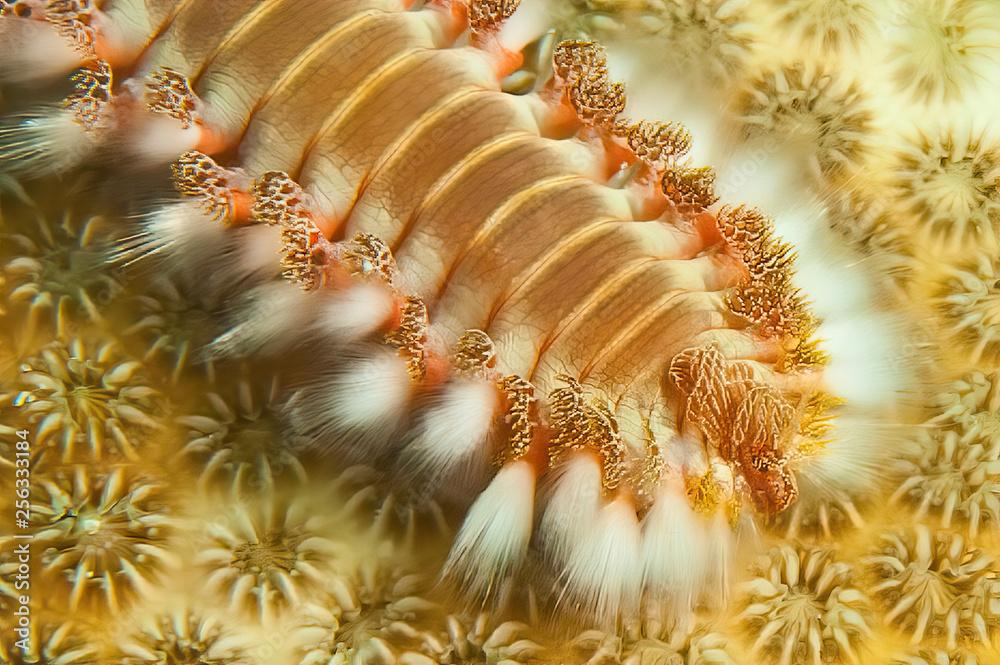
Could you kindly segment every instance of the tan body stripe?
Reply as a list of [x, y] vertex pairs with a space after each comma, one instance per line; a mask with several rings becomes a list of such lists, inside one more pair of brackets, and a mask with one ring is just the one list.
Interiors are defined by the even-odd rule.
[[206, 122], [224, 135], [237, 137], [242, 133], [253, 111], [275, 86], [280, 85], [289, 72], [289, 63], [295, 63], [319, 41], [330, 27], [351, 21], [370, 3], [363, 0], [340, 0], [336, 3], [301, 3], [296, 0], [273, 0], [265, 9], [232, 33], [199, 75], [196, 90], [207, 106]]
[[[492, 213], [498, 220], [488, 228], [484, 228], [455, 265], [448, 277], [447, 289], [439, 307], [442, 312], [451, 311], [456, 321], [467, 319], [481, 325], [488, 321], [499, 300], [510, 283], [506, 276], [518, 274], [534, 263], [566, 235], [571, 234], [581, 225], [586, 226], [590, 220], [614, 217], [625, 218], [629, 209], [615, 190], [599, 186], [579, 175], [550, 177], [542, 182], [553, 186], [528, 188], [510, 198], [517, 206], [505, 205]], [[467, 297], [471, 293], [477, 294], [474, 298]]]
[[[645, 272], [656, 260], [651, 257], [644, 257], [621, 265], [620, 269], [609, 275], [596, 287], [585, 292], [582, 297], [574, 302], [571, 312], [560, 320], [557, 326], [546, 334], [536, 353], [536, 357], [527, 379], [532, 380], [545, 355], [551, 353], [556, 356], [560, 345], [571, 345], [576, 343], [575, 339], [567, 339], [576, 328], [580, 327], [593, 310], [605, 303], [608, 298], [636, 275]], [[574, 375], [579, 374], [579, 368], [570, 363]]]
[[[677, 353], [695, 344], [695, 338], [675, 336], [674, 331], [685, 330], [709, 331], [723, 328], [730, 321], [720, 307], [721, 301], [716, 293], [684, 292], [667, 308], [659, 312], [643, 326], [641, 334], [634, 336], [628, 348], [621, 347], [618, 352], [594, 365], [588, 376], [589, 382], [602, 386], [610, 398], [619, 402], [631, 395], [654, 395], [661, 391], [666, 381], [666, 370], [670, 361]], [[659, 413], [670, 413], [674, 410], [670, 401], [656, 405]], [[735, 336], [746, 334], [738, 330], [732, 330], [727, 333]]]
[[481, 327], [488, 332], [497, 317], [507, 303], [518, 296], [525, 289], [529, 287], [544, 275], [549, 266], [560, 258], [572, 252], [574, 247], [580, 246], [610, 225], [629, 223], [618, 219], [602, 219], [585, 225], [560, 239], [556, 244], [546, 249], [532, 262], [511, 280], [512, 287], [504, 291], [501, 296], [493, 303], [487, 322]]
[[161, 0], [113, 0], [103, 11], [107, 20], [118, 29], [127, 46], [134, 48], [133, 56], [138, 58], [149, 46], [169, 25], [176, 13], [193, 0], [176, 0], [172, 2]]
[[[396, 255], [401, 267], [410, 266], [415, 267], [413, 287], [430, 303], [437, 297], [445, 281], [449, 267], [457, 260], [462, 250], [475, 237], [483, 223], [506, 201], [520, 192], [536, 186], [543, 180], [566, 177], [566, 170], [560, 168], [560, 153], [531, 135], [520, 137], [515, 135], [483, 152], [476, 159], [465, 162], [449, 181], [446, 187], [433, 192], [434, 199], [423, 208]], [[481, 159], [491, 152], [491, 159]]]
[[[676, 298], [683, 293], [698, 292], [719, 292], [731, 286], [740, 276], [734, 272], [727, 273], [725, 268], [705, 263], [708, 257], [698, 259], [670, 263], [678, 265], [678, 274], [698, 271], [704, 280], [704, 284], [685, 284], [683, 279], [672, 279], [659, 275], [652, 277], [657, 281], [670, 284], [671, 290], [665, 294], [658, 293], [654, 284], [645, 289], [643, 284], [628, 284], [619, 295], [626, 299], [640, 299], [652, 295], [648, 302], [642, 301], [630, 317], [619, 314], [613, 303], [609, 302], [607, 307], [611, 320], [617, 320], [619, 329], [606, 339], [599, 340], [598, 353], [580, 369], [581, 381], [606, 359], [613, 359], [627, 346], [635, 349], [637, 338], [673, 305]], [[591, 322], [584, 321], [581, 325], [586, 329]], [[689, 275], [685, 275], [689, 279], [693, 278]]]
[[140, 73], [145, 74], [161, 68], [173, 69], [192, 81], [212, 56], [218, 45], [217, 36], [220, 30], [227, 32], [240, 23], [246, 12], [260, 4], [261, 0], [226, 0], [222, 2], [208, 2], [197, 0], [185, 2], [161, 36], [152, 44], [140, 66]]
[[502, 154], [511, 149], [531, 143], [535, 135], [527, 132], [520, 131], [497, 136], [492, 140], [479, 145], [472, 151], [453, 164], [448, 171], [431, 186], [419, 205], [411, 215], [392, 245], [394, 253], [403, 254], [407, 243], [412, 242], [411, 235], [417, 224], [425, 215], [427, 211], [440, 204], [441, 200], [466, 177], [498, 154]]
[[[581, 234], [575, 242], [554, 245], [561, 251], [548, 251], [543, 265], [495, 311], [488, 329], [497, 339], [530, 337], [532, 350], [524, 349], [511, 359], [514, 371], [527, 372], [538, 363], [546, 348], [562, 335], [570, 333], [567, 329], [581, 313], [582, 303], [599, 301], [601, 294], [611, 293], [613, 284], [629, 266], [641, 265], [649, 271], [658, 264], [669, 264], [662, 258], [677, 253], [683, 256], [695, 251], [699, 241], [684, 234], [679, 235], [681, 243], [673, 243], [674, 231], [656, 222], [621, 221], [616, 223], [594, 223], [592, 232]], [[674, 289], [673, 285], [661, 282], [654, 290], [654, 295], [665, 289]], [[564, 371], [578, 371], [580, 366], [565, 367]], [[682, 259], [673, 263], [687, 263]]]
[[469, 253], [488, 240], [501, 226], [507, 216], [524, 213], [522, 208], [529, 208], [533, 205], [537, 205], [537, 199], [542, 198], [551, 193], [555, 193], [567, 186], [573, 187], [583, 182], [581, 177], [575, 174], [554, 176], [537, 181], [525, 189], [515, 192], [499, 206], [491, 212], [468, 241], [457, 249], [456, 256], [443, 278], [438, 291], [438, 300]]
[[477, 70], [475, 64], [485, 64], [480, 55], [470, 49], [451, 49], [420, 52], [399, 62], [356, 90], [350, 103], [338, 109], [320, 133], [310, 150], [302, 171], [301, 181], [319, 189], [325, 188], [325, 213], [343, 220], [357, 200], [360, 188], [381, 155], [397, 143], [417, 119], [437, 105], [443, 96], [461, 88], [487, 89], [496, 85], [494, 75], [483, 66]]
[[401, 52], [377, 67], [361, 80], [354, 90], [345, 91], [344, 99], [328, 112], [324, 120], [303, 151], [297, 171], [302, 172], [306, 171], [310, 165], [309, 161], [327, 136], [331, 134], [338, 126], [343, 116], [357, 105], [356, 97], [366, 90], [376, 89], [379, 83], [396, 74], [400, 68], [411, 65], [413, 59], [433, 53], [433, 49], [429, 45], [424, 47], [418, 47]]
[[375, 10], [370, 10], [356, 12], [349, 17], [336, 23], [334, 27], [328, 29], [321, 35], [315, 39], [289, 64], [284, 68], [276, 79], [258, 99], [252, 112], [246, 123], [248, 128], [255, 112], [265, 107], [274, 97], [286, 89], [294, 82], [334, 44], [352, 30], [363, 30], [368, 22], [385, 13]]
[[534, 129], [534, 118], [515, 100], [496, 91], [474, 90], [452, 98], [452, 104], [435, 109], [433, 119], [426, 116], [392, 152], [391, 157], [376, 167], [365, 186], [352, 212], [347, 235], [362, 229], [374, 233], [391, 245], [397, 245], [411, 227], [421, 208], [434, 198], [436, 183], [442, 183], [458, 164], [467, 164], [483, 147], [494, 143], [497, 134], [506, 135], [516, 132], [528, 133]]
[[394, 60], [402, 54], [411, 54], [417, 49], [428, 48], [432, 43], [430, 32], [414, 12], [400, 13], [377, 13], [366, 15], [358, 22], [347, 22], [317, 42], [315, 52], [298, 63], [297, 71], [282, 80], [265, 103], [257, 109], [248, 125], [241, 147], [242, 158], [247, 168], [254, 172], [275, 169], [289, 172], [294, 176], [301, 167], [303, 156], [329, 119], [333, 100], [347, 99], [352, 91], [370, 77], [370, 73], [353, 61], [342, 57], [343, 49], [353, 48], [358, 58], [370, 61], [378, 57]]

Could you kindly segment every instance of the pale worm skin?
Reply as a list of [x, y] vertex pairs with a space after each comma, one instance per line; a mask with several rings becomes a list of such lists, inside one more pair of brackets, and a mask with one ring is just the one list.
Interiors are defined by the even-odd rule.
[[242, 136], [237, 163], [253, 176], [268, 170], [287, 170], [317, 199], [322, 214], [336, 219], [337, 234], [373, 233], [391, 246], [400, 269], [400, 282], [429, 304], [432, 321], [452, 339], [468, 328], [482, 328], [501, 345], [499, 372], [525, 374], [544, 393], [555, 388], [557, 373], [587, 374], [614, 404], [626, 398], [626, 385], [636, 404], [656, 405], [663, 366], [702, 332], [718, 328], [720, 341], [733, 350], [753, 350], [739, 324], [726, 315], [719, 293], [741, 277], [723, 258], [692, 258], [706, 247], [682, 218], [636, 222], [624, 193], [590, 177], [602, 168], [579, 141], [542, 138], [532, 102], [501, 92], [489, 54], [472, 47], [439, 48], [444, 39], [430, 11], [402, 12], [390, 2], [347, 2], [342, 3], [236, 2], [217, 9], [198, 3], [182, 8], [152, 47], [143, 69], [167, 66], [189, 74], [195, 93], [207, 104], [206, 122], [228, 136]]

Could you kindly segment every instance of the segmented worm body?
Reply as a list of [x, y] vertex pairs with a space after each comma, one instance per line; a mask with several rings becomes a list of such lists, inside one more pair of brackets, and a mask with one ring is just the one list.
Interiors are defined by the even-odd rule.
[[[769, 220], [755, 209], [715, 205], [712, 171], [687, 162], [691, 138], [679, 125], [628, 118], [624, 88], [612, 80], [599, 44], [563, 41], [553, 48], [551, 78], [526, 95], [505, 93], [502, 81], [520, 66], [525, 45], [539, 36], [520, 23], [515, 0], [432, 0], [417, 7], [401, 0], [109, 0], [102, 6], [81, 0], [8, 4], [5, 30], [22, 36], [53, 29], [68, 40], [63, 62], [80, 61], [77, 88], [51, 120], [71, 161], [113, 144], [156, 169], [170, 163], [179, 197], [148, 212], [138, 233], [125, 240], [115, 257], [125, 263], [167, 255], [170, 270], [200, 273], [249, 294], [242, 316], [212, 346], [218, 353], [279, 354], [294, 340], [314, 359], [317, 374], [288, 398], [287, 416], [315, 450], [382, 465], [420, 495], [443, 496], [470, 485], [468, 513], [443, 574], [482, 601], [526, 569], [529, 548], [538, 549], [564, 604], [613, 622], [653, 595], [689, 608], [721, 569], [731, 526], [746, 515], [780, 513], [798, 499], [797, 464], [822, 452], [839, 399], [827, 391], [815, 320], [792, 282], [794, 251], [776, 237]], [[9, 145], [4, 155], [34, 171], [55, 168], [52, 158]]]

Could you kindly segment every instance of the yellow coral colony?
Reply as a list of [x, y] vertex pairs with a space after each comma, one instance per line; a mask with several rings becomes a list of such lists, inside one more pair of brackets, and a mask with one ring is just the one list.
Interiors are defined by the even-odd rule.
[[974, 665], [1000, 663], [1000, 122], [1000, 4], [987, 0], [0, 0], [0, 664], [396, 664], [506, 663]]

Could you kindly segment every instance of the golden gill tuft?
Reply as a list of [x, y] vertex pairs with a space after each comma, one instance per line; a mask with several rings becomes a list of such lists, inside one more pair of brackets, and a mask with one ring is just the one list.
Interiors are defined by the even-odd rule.
[[343, 257], [351, 273], [364, 277], [373, 277], [383, 281], [388, 284], [392, 284], [396, 269], [395, 261], [389, 248], [383, 241], [373, 234], [369, 233], [358, 233], [346, 246]]
[[667, 198], [681, 211], [694, 212], [706, 209], [716, 203], [719, 198], [714, 194], [715, 172], [711, 167], [669, 167], [665, 169], [661, 182], [662, 189]]
[[641, 120], [637, 122], [617, 120], [613, 128], [614, 134], [623, 138], [636, 156], [658, 171], [663, 171], [675, 160], [687, 154], [691, 147], [692, 139], [688, 130], [678, 123]]
[[197, 99], [187, 78], [175, 70], [168, 68], [161, 68], [151, 73], [146, 83], [146, 99], [147, 109], [154, 113], [162, 114], [179, 121], [184, 129], [192, 127], [198, 119], [197, 110]]
[[454, 348], [451, 358], [452, 365], [459, 374], [467, 376], [483, 376], [496, 365], [496, 351], [492, 339], [484, 332], [480, 330], [467, 330], [461, 335]]
[[533, 413], [535, 406], [534, 386], [520, 376], [512, 374], [504, 377], [498, 384], [507, 401], [507, 409], [505, 415], [506, 422], [510, 429], [510, 438], [496, 459], [496, 465], [500, 466], [521, 459], [528, 453], [537, 425], [537, 416]]
[[549, 460], [552, 465], [568, 452], [576, 450], [590, 450], [599, 455], [602, 465], [602, 484], [605, 490], [611, 491], [617, 488], [625, 476], [626, 449], [619, 432], [617, 420], [611, 411], [602, 404], [593, 405], [585, 403], [583, 387], [574, 377], [562, 375], [558, 379], [568, 385], [551, 391], [548, 400], [550, 405], [549, 426], [554, 433], [548, 445]]
[[109, 105], [112, 97], [113, 73], [108, 63], [103, 60], [97, 60], [92, 67], [85, 67], [72, 76], [75, 90], [65, 99], [64, 106], [72, 111], [78, 124], [89, 130], [96, 130], [104, 127], [108, 121]]
[[521, 0], [472, 0], [469, 4], [469, 21], [471, 30], [476, 33], [496, 30], [505, 21], [511, 17], [520, 5]]
[[234, 203], [232, 189], [234, 184], [227, 170], [219, 166], [212, 157], [195, 150], [191, 150], [182, 154], [171, 166], [174, 185], [178, 192], [187, 197], [197, 199], [204, 210], [212, 219], [231, 222], [234, 210]]
[[96, 30], [93, 24], [93, 16], [94, 8], [90, 0], [47, 0], [44, 12], [45, 20], [53, 24], [64, 38], [84, 57], [89, 59], [95, 57]]
[[421, 382], [426, 374], [426, 353], [425, 348], [429, 323], [427, 309], [423, 301], [415, 296], [407, 296], [402, 304], [399, 324], [396, 328], [385, 335], [384, 342], [390, 346], [397, 348], [400, 354], [406, 361], [408, 374], [412, 382]]
[[329, 244], [309, 217], [294, 215], [285, 216], [281, 229], [282, 254], [280, 263], [282, 276], [290, 282], [299, 286], [306, 291], [315, 290], [323, 284], [323, 268], [327, 259], [325, 250]]
[[300, 185], [292, 179], [287, 173], [280, 171], [268, 171], [255, 180], [251, 188], [252, 206], [251, 214], [256, 222], [277, 226], [282, 225], [287, 217], [294, 214], [306, 196]]

